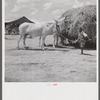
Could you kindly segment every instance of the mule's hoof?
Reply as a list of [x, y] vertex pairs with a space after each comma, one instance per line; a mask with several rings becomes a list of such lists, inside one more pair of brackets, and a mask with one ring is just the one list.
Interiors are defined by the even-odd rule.
[[42, 48], [42, 51], [46, 50], [44, 49], [46, 48]]
[[20, 50], [20, 48], [18, 47], [15, 49]]
[[81, 53], [81, 55], [84, 55], [84, 53]]
[[47, 46], [45, 43], [44, 46]]
[[30, 47], [25, 47], [23, 48], [28, 49]]
[[54, 49], [56, 46], [53, 46]]

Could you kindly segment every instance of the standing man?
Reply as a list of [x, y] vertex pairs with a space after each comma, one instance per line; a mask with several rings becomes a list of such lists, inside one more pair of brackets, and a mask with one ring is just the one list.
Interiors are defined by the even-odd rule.
[[84, 32], [82, 28], [80, 26], [78, 37], [78, 42], [81, 50], [81, 54], [83, 54], [83, 50], [85, 46], [86, 40], [87, 38], [89, 41], [88, 35]]

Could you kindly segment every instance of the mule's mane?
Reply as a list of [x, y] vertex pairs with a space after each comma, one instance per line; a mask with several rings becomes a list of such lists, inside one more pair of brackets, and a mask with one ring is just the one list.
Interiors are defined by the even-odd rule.
[[53, 21], [52, 23], [50, 23], [49, 27], [48, 25], [49, 30], [52, 30], [54, 28], [55, 24]]

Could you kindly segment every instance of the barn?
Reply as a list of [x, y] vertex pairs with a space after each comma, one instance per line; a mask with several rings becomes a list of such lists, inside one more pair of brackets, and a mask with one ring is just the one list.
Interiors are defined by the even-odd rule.
[[29, 20], [29, 19], [24, 16], [16, 20], [9, 22], [5, 22], [5, 34], [8, 35], [18, 35], [19, 33], [18, 29], [19, 25], [25, 22], [35, 23]]

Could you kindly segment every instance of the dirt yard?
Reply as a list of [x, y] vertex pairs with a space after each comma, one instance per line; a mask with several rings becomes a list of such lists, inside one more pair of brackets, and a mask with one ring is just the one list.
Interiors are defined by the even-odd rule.
[[[80, 53], [80, 49], [75, 49], [74, 47], [70, 46], [69, 46], [65, 48], [59, 48], [53, 49], [53, 47], [51, 46], [47, 46], [45, 51], [42, 51], [40, 47], [39, 46], [39, 38], [29, 39], [26, 40], [26, 43], [29, 48], [28, 50], [25, 50], [22, 45], [22, 41], [21, 40], [20, 47], [22, 49], [18, 50], [16, 49], [17, 45], [17, 41], [19, 37], [18, 35], [10, 35], [5, 37], [8, 39], [5, 39], [5, 81], [8, 82], [95, 82], [96, 80], [96, 68], [97, 70], [96, 61], [96, 50], [84, 50], [84, 53], [86, 54], [82, 55]], [[53, 40], [52, 36], [48, 36], [46, 39], [46, 44], [48, 45], [52, 44]]]

